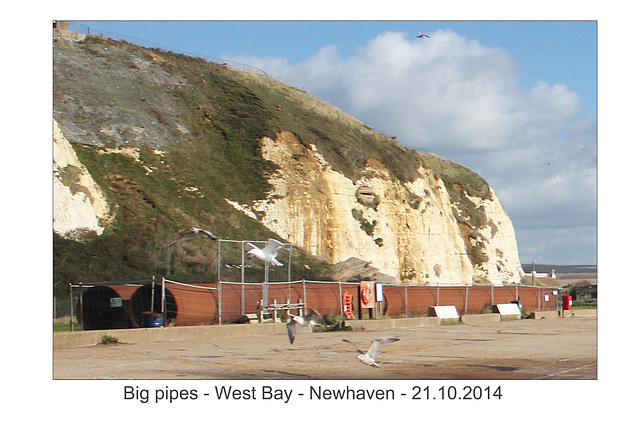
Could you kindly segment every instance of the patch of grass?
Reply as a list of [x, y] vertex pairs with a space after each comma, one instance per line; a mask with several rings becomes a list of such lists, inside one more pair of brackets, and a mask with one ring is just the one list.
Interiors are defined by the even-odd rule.
[[[70, 318], [69, 316], [63, 316], [65, 317], [57, 318], [53, 319], [53, 332], [66, 332], [71, 331]], [[80, 325], [76, 322], [74, 322], [74, 330], [80, 330]]]
[[117, 337], [115, 337], [108, 335], [103, 335], [101, 338], [100, 342], [98, 344], [102, 345], [119, 344], [119, 341]]

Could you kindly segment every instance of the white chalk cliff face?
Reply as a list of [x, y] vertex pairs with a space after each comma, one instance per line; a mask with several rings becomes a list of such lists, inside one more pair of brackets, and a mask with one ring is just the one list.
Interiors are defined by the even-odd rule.
[[421, 169], [419, 178], [412, 182], [404, 184], [391, 176], [385, 166], [377, 161], [369, 161], [361, 179], [354, 182], [332, 168], [314, 146], [306, 149], [290, 132], [281, 132], [275, 140], [266, 137], [262, 139], [262, 155], [280, 166], [280, 170], [269, 179], [274, 189], [268, 198], [249, 207], [228, 200], [232, 206], [259, 220], [272, 231], [309, 253], [335, 263], [354, 257], [369, 261], [383, 273], [393, 276], [404, 282], [454, 284], [458, 283], [489, 282], [496, 284], [518, 282], [522, 273], [512, 224], [494, 193], [490, 199], [474, 199], [475, 204], [484, 206], [489, 226], [476, 232], [475, 239], [482, 241], [485, 262], [475, 266], [467, 253], [464, 238], [452, 210], [456, 206], [452, 202], [443, 182], [434, 176], [430, 170]]
[[109, 206], [102, 191], [85, 168], [78, 159], [74, 150], [62, 133], [54, 119], [53, 140], [53, 196], [54, 206], [53, 229], [57, 234], [71, 238], [79, 238], [80, 232], [87, 231], [94, 232], [99, 235], [104, 231], [104, 223], [107, 219], [109, 214]]

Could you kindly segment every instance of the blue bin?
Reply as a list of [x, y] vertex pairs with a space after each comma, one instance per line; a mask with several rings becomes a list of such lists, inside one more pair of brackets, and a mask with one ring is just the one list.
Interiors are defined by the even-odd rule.
[[160, 312], [146, 311], [142, 313], [142, 327], [151, 328], [156, 327], [160, 327], [164, 326], [164, 315]]

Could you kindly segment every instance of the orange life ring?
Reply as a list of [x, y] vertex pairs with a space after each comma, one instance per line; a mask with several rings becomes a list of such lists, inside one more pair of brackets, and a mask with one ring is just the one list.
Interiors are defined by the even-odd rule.
[[365, 305], [370, 303], [373, 299], [372, 291], [372, 287], [368, 284], [362, 284], [361, 287], [361, 297]]

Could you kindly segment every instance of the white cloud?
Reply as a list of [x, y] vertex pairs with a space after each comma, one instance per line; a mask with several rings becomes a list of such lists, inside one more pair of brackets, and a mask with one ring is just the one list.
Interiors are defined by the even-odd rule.
[[[528, 93], [518, 85], [519, 67], [515, 59], [504, 49], [486, 47], [448, 30], [438, 30], [428, 39], [416, 39], [403, 33], [389, 32], [381, 34], [347, 58], [341, 58], [336, 47], [326, 46], [305, 62], [292, 64], [280, 58], [240, 58], [236, 59], [260, 67], [275, 77], [328, 101], [376, 129], [396, 137], [403, 144], [415, 149], [432, 152], [465, 165], [483, 176], [495, 190], [513, 221], [517, 231], [528, 229], [567, 229], [560, 235], [569, 236], [571, 229], [595, 228], [595, 180], [596, 174], [595, 121], [583, 118], [579, 96], [565, 85], [539, 82]], [[533, 245], [518, 241], [523, 248]]]

